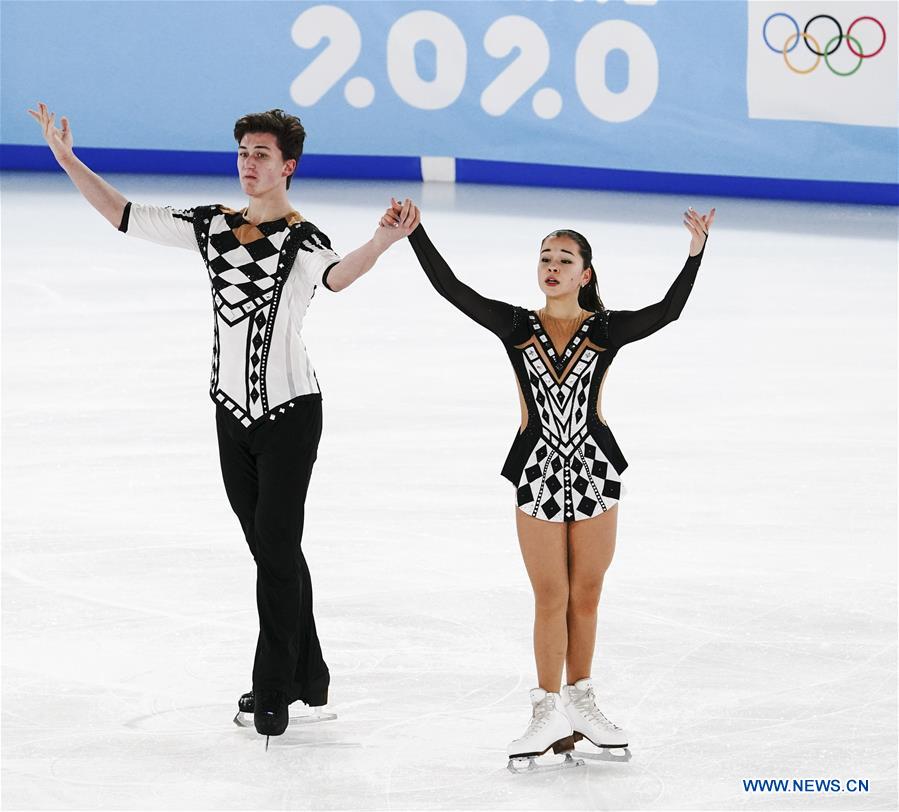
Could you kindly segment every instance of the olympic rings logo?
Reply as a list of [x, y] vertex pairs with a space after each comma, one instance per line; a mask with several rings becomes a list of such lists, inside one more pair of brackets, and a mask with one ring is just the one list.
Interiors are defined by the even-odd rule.
[[[849, 26], [845, 35], [839, 22], [832, 15], [818, 14], [810, 19], [801, 32], [798, 24], [792, 16], [782, 11], [770, 15], [765, 21], [762, 31], [763, 39], [768, 48], [774, 52], [782, 54], [787, 67], [796, 74], [809, 74], [818, 67], [822, 59], [833, 74], [842, 77], [848, 77], [857, 72], [865, 59], [871, 59], [882, 52], [886, 44], [887, 37], [884, 25], [876, 18], [869, 16], [858, 17]], [[873, 22], [880, 28], [882, 40], [878, 48], [870, 53], [865, 53], [859, 40], [851, 34], [853, 29], [858, 23], [868, 20]], [[796, 32], [788, 36], [780, 49], [773, 46], [767, 36], [768, 25], [775, 17], [784, 17], [791, 21]], [[809, 27], [818, 19], [830, 20], [836, 27], [837, 34], [829, 40], [822, 50], [817, 39], [809, 33]], [[842, 71], [835, 69], [829, 59], [841, 46], [844, 39], [850, 52], [858, 58], [858, 62], [852, 70]], [[800, 41], [804, 42], [805, 46], [816, 58], [811, 67], [807, 69], [800, 69], [792, 64], [788, 55], [798, 46]]]

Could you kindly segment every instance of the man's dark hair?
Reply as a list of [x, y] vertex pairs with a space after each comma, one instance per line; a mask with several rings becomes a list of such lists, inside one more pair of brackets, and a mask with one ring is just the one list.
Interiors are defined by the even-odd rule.
[[[284, 160], [294, 159], [298, 162], [302, 154], [305, 137], [305, 130], [299, 118], [286, 113], [281, 109], [276, 108], [264, 112], [247, 114], [238, 119], [234, 127], [234, 137], [239, 145], [246, 133], [268, 133], [275, 136]], [[286, 186], [289, 190], [292, 175], [287, 178]]]

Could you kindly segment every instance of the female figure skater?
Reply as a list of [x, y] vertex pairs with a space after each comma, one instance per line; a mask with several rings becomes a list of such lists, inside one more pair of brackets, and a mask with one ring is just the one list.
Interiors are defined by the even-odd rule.
[[[629, 744], [625, 731], [610, 722], [597, 707], [591, 675], [599, 600], [604, 576], [614, 554], [621, 475], [628, 465], [601, 413], [602, 383], [619, 348], [648, 336], [678, 318], [692, 289], [716, 209], [703, 216], [689, 208], [682, 221], [692, 236], [687, 261], [662, 301], [636, 311], [605, 310], [600, 298], [589, 242], [579, 233], [565, 229], [552, 232], [541, 241], [536, 280], [547, 301], [538, 312], [484, 298], [456, 278], [421, 226], [403, 229], [408, 210], [394, 200], [380, 224], [405, 230], [421, 265], [436, 290], [469, 317], [495, 334], [503, 343], [517, 377], [523, 419], [501, 473], [516, 486], [516, 522], [521, 551], [535, 597], [534, 645], [539, 687], [531, 690], [532, 719], [524, 734], [508, 746], [509, 762], [534, 767], [532, 760], [552, 748], [556, 753], [569, 752], [582, 737], [599, 747], [623, 748]], [[568, 684], [560, 684], [564, 665]]]

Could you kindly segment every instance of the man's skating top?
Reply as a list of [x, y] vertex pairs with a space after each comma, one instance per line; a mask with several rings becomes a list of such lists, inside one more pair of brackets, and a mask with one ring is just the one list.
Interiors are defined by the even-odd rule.
[[327, 272], [341, 260], [331, 248], [328, 238], [295, 211], [278, 220], [251, 225], [241, 213], [217, 204], [182, 210], [128, 202], [120, 227], [121, 232], [158, 243], [198, 251], [206, 264], [211, 285], [214, 314], [214, 336], [210, 395], [247, 428], [261, 420], [274, 420], [286, 413], [297, 398], [320, 395], [319, 386], [301, 336], [304, 315], [318, 285], [327, 286]]
[[[620, 476], [628, 465], [603, 417], [600, 405], [602, 382], [611, 363], [620, 347], [648, 336], [678, 318], [692, 289], [703, 253], [689, 258], [662, 301], [636, 311], [603, 311], [589, 314], [573, 326], [564, 346], [556, 349], [537, 313], [499, 301], [487, 299], [457, 279], [430, 240], [421, 225], [408, 237], [421, 265], [436, 291], [467, 315], [502, 340], [517, 377], [522, 406], [522, 422], [501, 473], [519, 488], [533, 477], [525, 476], [525, 467], [535, 463], [531, 456], [536, 448], [536, 464], [557, 457], [566, 472], [573, 464], [575, 477], [581, 465], [596, 465], [581, 455], [592, 457], [590, 442], [595, 443]], [[574, 520], [592, 514], [595, 509], [573, 512], [564, 518]], [[543, 470], [540, 478], [546, 478], [550, 472]]]

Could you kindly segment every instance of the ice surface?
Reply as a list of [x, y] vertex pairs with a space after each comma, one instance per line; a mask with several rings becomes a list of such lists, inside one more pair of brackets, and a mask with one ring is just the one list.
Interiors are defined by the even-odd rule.
[[[294, 726], [266, 752], [260, 736], [231, 724], [238, 696], [248, 687], [255, 638], [254, 569], [220, 482], [208, 382], [212, 322], [207, 279], [198, 256], [120, 236], [86, 205], [63, 176], [8, 173], [2, 177], [3, 451], [3, 807], [10, 809], [891, 809], [896, 807], [896, 215], [895, 209], [438, 184], [298, 182], [294, 204], [345, 252], [366, 241], [391, 193], [421, 200], [429, 233], [462, 278], [487, 295], [537, 308], [542, 302], [534, 279], [539, 238], [556, 227], [576, 227], [593, 241], [605, 306], [629, 310], [660, 299], [681, 266], [690, 240], [679, 215], [687, 205], [720, 210], [693, 294], [680, 321], [618, 355], [606, 385], [603, 409], [629, 462], [616, 557], [601, 602], [595, 675], [604, 712], [631, 732], [632, 761], [533, 776], [509, 775], [504, 746], [525, 729], [535, 677], [531, 648], [532, 600], [514, 533], [511, 486], [497, 475], [519, 420], [513, 376], [500, 344], [434, 294], [405, 242], [394, 247], [368, 275], [343, 293], [317, 292], [304, 334], [324, 392], [325, 430], [308, 500], [304, 547], [312, 571], [320, 636], [332, 673], [332, 724]], [[109, 177], [124, 193], [144, 203], [244, 203], [231, 179]], [[743, 778], [867, 778], [867, 794], [747, 793]]]

